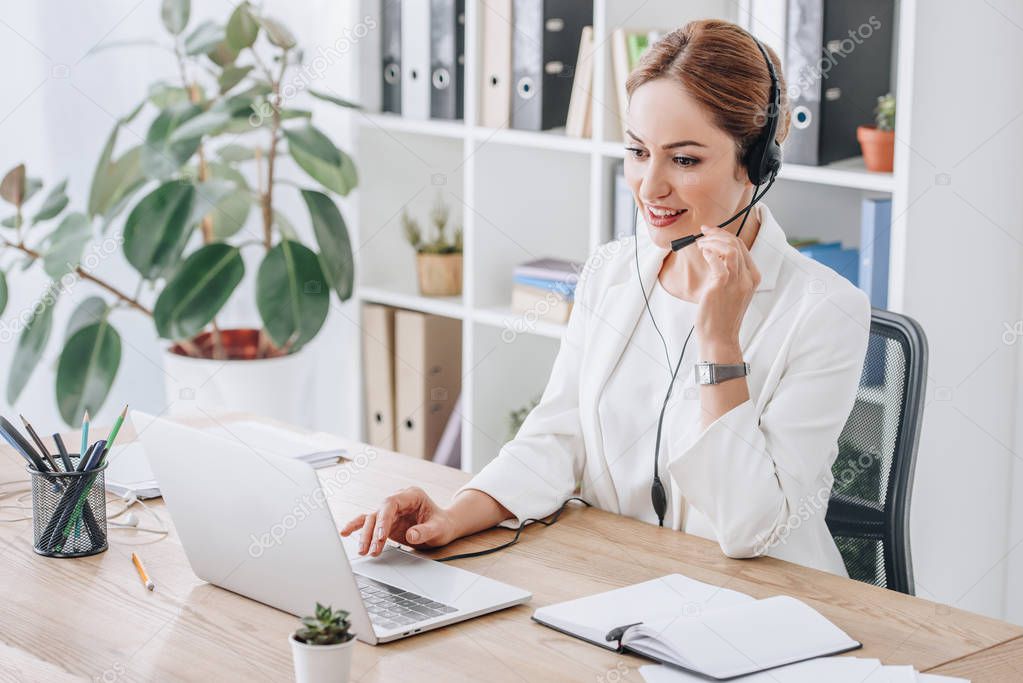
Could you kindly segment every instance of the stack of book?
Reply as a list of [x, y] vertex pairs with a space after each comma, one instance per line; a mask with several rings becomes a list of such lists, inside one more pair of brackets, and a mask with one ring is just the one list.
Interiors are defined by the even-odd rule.
[[566, 322], [569, 318], [574, 300], [575, 286], [583, 264], [555, 258], [544, 258], [524, 263], [515, 268], [513, 277], [512, 308], [516, 313], [532, 315], [547, 322]]

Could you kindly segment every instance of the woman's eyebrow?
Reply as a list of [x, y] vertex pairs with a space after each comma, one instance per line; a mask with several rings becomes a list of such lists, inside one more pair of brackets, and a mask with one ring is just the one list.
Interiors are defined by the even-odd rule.
[[[666, 150], [681, 147], [688, 146], [707, 147], [704, 144], [694, 140], [684, 140], [682, 141], [674, 142], [662, 145], [662, 149]], [[645, 144], [636, 134], [626, 129], [626, 134], [633, 138], [637, 142], [641, 144]]]

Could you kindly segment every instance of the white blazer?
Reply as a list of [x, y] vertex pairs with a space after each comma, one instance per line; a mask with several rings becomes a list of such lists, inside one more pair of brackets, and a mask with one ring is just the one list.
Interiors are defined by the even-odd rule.
[[[667, 449], [675, 527], [715, 539], [728, 557], [750, 557], [765, 554], [846, 576], [844, 564], [824, 520], [833, 479], [831, 468], [838, 452], [837, 439], [851, 411], [866, 354], [871, 312], [868, 297], [843, 277], [792, 248], [770, 211], [761, 205], [761, 227], [750, 251], [762, 277], [743, 319], [738, 340], [751, 372], [747, 380], [750, 397], [699, 432], [699, 420], [692, 412], [679, 420], [682, 409], [697, 410], [692, 401], [670, 401], [661, 448]], [[501, 524], [515, 528], [522, 520], [550, 515], [578, 489], [581, 497], [604, 510], [620, 512], [615, 486], [609, 471], [597, 408], [599, 398], [644, 308], [637, 280], [633, 240], [638, 239], [640, 267], [648, 296], [667, 253], [651, 241], [645, 221], [640, 217], [636, 236], [603, 244], [589, 257], [577, 284], [575, 302], [547, 387], [514, 439], [503, 446], [499, 455], [463, 487], [485, 491], [517, 517]]]

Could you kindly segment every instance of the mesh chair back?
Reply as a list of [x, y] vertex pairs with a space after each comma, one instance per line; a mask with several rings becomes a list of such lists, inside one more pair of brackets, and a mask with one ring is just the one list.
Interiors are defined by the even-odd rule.
[[827, 523], [851, 578], [909, 594], [915, 594], [909, 536], [910, 501], [924, 400], [927, 360], [926, 338], [920, 325], [909, 317], [874, 307], [867, 353], [855, 404], [839, 438], [839, 454], [833, 466], [835, 480], [826, 516]]

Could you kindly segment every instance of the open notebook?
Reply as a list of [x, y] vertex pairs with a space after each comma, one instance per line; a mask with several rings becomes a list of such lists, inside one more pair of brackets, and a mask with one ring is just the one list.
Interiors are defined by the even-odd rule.
[[678, 574], [672, 574], [657, 579], [602, 593], [537, 609], [532, 618], [547, 626], [609, 649], [619, 648], [618, 639], [607, 640], [608, 633], [621, 626], [621, 649], [718, 679], [726, 679], [808, 659], [857, 649], [861, 645], [805, 603], [788, 596], [779, 596], [758, 600], [739, 592], [703, 583]]

